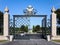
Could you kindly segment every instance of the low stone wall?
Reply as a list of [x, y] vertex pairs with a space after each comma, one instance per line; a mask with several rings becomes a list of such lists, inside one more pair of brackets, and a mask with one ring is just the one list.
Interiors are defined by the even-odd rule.
[[51, 37], [51, 40], [60, 40], [60, 36], [53, 36], [55, 37]]
[[0, 40], [9, 40], [7, 36], [0, 35]]

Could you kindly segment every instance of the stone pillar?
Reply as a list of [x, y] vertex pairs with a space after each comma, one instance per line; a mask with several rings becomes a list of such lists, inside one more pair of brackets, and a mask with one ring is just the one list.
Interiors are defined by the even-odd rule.
[[9, 31], [9, 11], [7, 7], [5, 8], [4, 17], [4, 36], [8, 36], [9, 34], [8, 35]]
[[56, 27], [56, 21], [57, 23], [56, 19], [56, 15], [55, 11], [56, 11], [54, 7], [53, 7], [51, 11], [52, 11], [51, 18], [51, 34], [53, 37], [56, 36], [57, 31], [55, 30], [57, 30]]

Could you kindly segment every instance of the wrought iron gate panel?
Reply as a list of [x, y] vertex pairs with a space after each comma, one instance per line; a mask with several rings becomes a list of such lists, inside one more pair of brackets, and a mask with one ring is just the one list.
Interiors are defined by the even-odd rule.
[[[48, 27], [46, 25], [47, 21], [46, 20], [47, 20], [47, 16], [45, 15], [13, 15], [13, 26], [14, 30], [13, 28], [14, 32], [13, 30], [14, 35], [15, 35], [17, 31], [16, 28], [18, 28], [18, 31], [22, 24], [23, 25], [30, 25], [30, 22], [29, 17], [44, 17], [45, 19], [44, 18], [45, 22], [44, 23], [45, 28]], [[43, 29], [45, 30], [45, 36], [46, 34], [46, 30], [47, 29]], [[42, 22], [42, 24], [43, 24], [43, 23]]]
[[26, 17], [15, 17], [15, 27], [21, 27], [23, 25], [29, 25], [29, 19]]

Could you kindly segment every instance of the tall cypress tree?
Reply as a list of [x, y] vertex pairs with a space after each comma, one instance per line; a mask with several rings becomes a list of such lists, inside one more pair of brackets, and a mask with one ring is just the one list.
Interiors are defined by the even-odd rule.
[[3, 34], [3, 12], [0, 11], [0, 34]]
[[58, 9], [56, 10], [57, 18], [57, 34], [60, 35], [60, 9]]

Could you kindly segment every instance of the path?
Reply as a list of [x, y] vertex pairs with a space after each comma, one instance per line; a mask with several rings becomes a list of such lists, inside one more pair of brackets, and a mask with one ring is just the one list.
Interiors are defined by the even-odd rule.
[[4, 44], [2, 45], [60, 45], [60, 44], [56, 44], [52, 42], [49, 42], [43, 39], [35, 39], [37, 40], [32, 39], [30, 40], [18, 40], [11, 42]]

